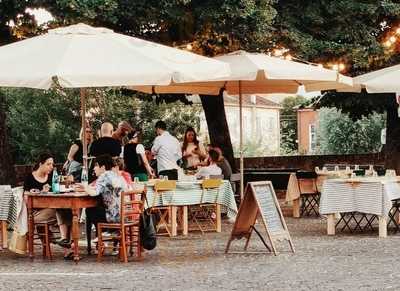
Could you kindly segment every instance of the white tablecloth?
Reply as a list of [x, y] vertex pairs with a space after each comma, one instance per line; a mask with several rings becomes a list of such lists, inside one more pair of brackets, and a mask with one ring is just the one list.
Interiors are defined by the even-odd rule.
[[396, 199], [400, 199], [400, 184], [396, 177], [392, 178], [380, 177], [372, 177], [368, 178], [340, 179], [329, 179], [325, 181], [322, 189], [320, 201], [320, 214], [328, 214], [344, 212], [358, 212], [372, 214], [387, 217], [388, 214], [392, 206], [392, 200]]

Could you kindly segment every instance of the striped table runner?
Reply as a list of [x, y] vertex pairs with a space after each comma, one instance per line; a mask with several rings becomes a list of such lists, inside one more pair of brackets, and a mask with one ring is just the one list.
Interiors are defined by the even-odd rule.
[[[201, 204], [201, 197], [202, 193], [201, 182], [179, 182], [178, 180], [175, 193], [169, 192], [163, 193], [155, 202], [154, 206], [171, 205], [179, 206]], [[217, 203], [221, 205], [223, 212], [227, 212], [227, 216], [230, 218], [235, 218], [237, 214], [237, 208], [234, 196], [230, 182], [225, 179], [220, 186], [219, 191], [215, 190], [207, 190], [204, 194], [202, 203]], [[150, 185], [147, 185], [147, 200], [150, 206], [153, 204], [154, 196], [154, 187]]]
[[392, 200], [400, 198], [400, 186], [397, 181], [388, 179], [365, 179], [336, 179], [326, 180], [323, 186], [320, 201], [320, 214], [328, 214], [344, 212], [358, 212], [372, 214], [387, 217], [392, 205]]
[[0, 220], [8, 222], [9, 228], [12, 228], [16, 221], [16, 202], [14, 198], [12, 190], [10, 185], [0, 185]]

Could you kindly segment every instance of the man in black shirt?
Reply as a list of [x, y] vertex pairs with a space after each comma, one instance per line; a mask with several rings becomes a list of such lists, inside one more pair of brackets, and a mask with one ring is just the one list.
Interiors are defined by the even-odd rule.
[[112, 139], [113, 130], [113, 126], [110, 122], [106, 122], [102, 124], [101, 129], [101, 137], [92, 143], [90, 150], [90, 156], [98, 157], [98, 156], [102, 155], [107, 154], [113, 157], [119, 156], [121, 152], [121, 145], [119, 141], [113, 138]]

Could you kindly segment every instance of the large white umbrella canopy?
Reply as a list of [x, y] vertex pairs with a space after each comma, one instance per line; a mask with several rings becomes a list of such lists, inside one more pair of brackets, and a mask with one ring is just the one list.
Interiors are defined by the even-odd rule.
[[228, 77], [216, 78], [211, 75], [206, 82], [195, 82], [180, 84], [173, 84], [166, 86], [136, 86], [131, 89], [149, 93], [155, 92], [158, 93], [187, 93], [211, 95], [218, 95], [222, 87], [230, 94], [239, 94], [239, 81], [241, 81], [241, 94], [272, 93], [296, 93], [302, 84], [307, 92], [325, 90], [331, 90], [339, 88], [351, 88], [353, 84], [352, 78], [340, 74], [336, 71], [327, 69], [317, 66], [287, 60], [258, 53], [250, 53], [243, 51], [238, 51], [232, 53], [214, 58], [214, 59], [228, 63], [231, 69], [231, 73]]
[[242, 109], [242, 94], [273, 93], [297, 93], [298, 89], [302, 85], [307, 92], [325, 90], [332, 90], [340, 88], [353, 88], [353, 81], [351, 77], [347, 77], [333, 70], [329, 70], [318, 66], [306, 64], [269, 56], [265, 54], [257, 53], [250, 53], [243, 51], [238, 51], [232, 53], [214, 58], [214, 59], [228, 63], [231, 69], [231, 73], [229, 77], [213, 78], [210, 74], [210, 79], [205, 82], [196, 82], [180, 84], [173, 84], [166, 86], [137, 86], [131, 88], [140, 91], [150, 93], [186, 93], [210, 95], [218, 95], [221, 89], [225, 89], [229, 94], [239, 94], [240, 114], [240, 162], [241, 184], [240, 191], [243, 198], [243, 180], [244, 164], [243, 151], [243, 132]]
[[230, 73], [229, 66], [225, 63], [185, 51], [117, 33], [107, 28], [97, 28], [82, 24], [78, 24], [62, 28], [54, 29], [43, 35], [24, 40], [0, 47], [0, 86], [7, 87], [25, 87], [43, 89], [47, 89], [51, 87], [55, 78], [61, 87], [71, 88], [121, 86], [152, 85], [168, 85], [172, 83], [193, 82], [207, 79], [211, 76], [217, 78], [226, 76]]
[[354, 87], [349, 89], [350, 88], [344, 88], [339, 91], [346, 92], [360, 92], [364, 87], [368, 93], [393, 93], [400, 92], [400, 65], [393, 66], [382, 69], [358, 76], [353, 78], [354, 82]]
[[[167, 85], [174, 83], [203, 81], [211, 76], [219, 78], [229, 75], [230, 69], [228, 64], [185, 51], [132, 37], [116, 33], [109, 29], [92, 27], [84, 24], [77, 24], [66, 27], [54, 29], [43, 35], [31, 38], [0, 47], [0, 87], [22, 87], [42, 89], [48, 89], [56, 82], [60, 87], [72, 88], [150, 85]], [[85, 123], [85, 98], [84, 89], [81, 89], [82, 119], [82, 127]], [[83, 146], [84, 163], [85, 169], [87, 165], [85, 130], [84, 131]]]

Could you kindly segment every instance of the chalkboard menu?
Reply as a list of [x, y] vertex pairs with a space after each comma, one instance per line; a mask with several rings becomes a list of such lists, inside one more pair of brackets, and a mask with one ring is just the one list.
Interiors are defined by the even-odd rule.
[[[232, 232], [225, 251], [227, 253], [233, 240], [236, 239], [246, 238], [246, 243], [244, 249], [246, 251], [249, 244], [250, 238], [253, 231], [257, 234], [267, 249], [276, 255], [277, 253], [274, 241], [286, 240], [289, 242], [292, 252], [294, 252], [294, 247], [283, 216], [271, 182], [269, 181], [262, 181], [260, 182], [250, 182], [246, 187], [244, 199], [241, 203]], [[259, 231], [255, 227], [257, 220], [261, 221], [266, 231], [269, 242], [269, 246]]]
[[274, 198], [275, 194], [272, 192], [271, 185], [267, 184], [262, 184], [260, 185], [252, 185], [253, 190], [259, 205], [260, 210], [261, 214], [266, 221], [268, 225], [268, 229], [270, 233], [278, 233], [286, 231], [283, 223]]

